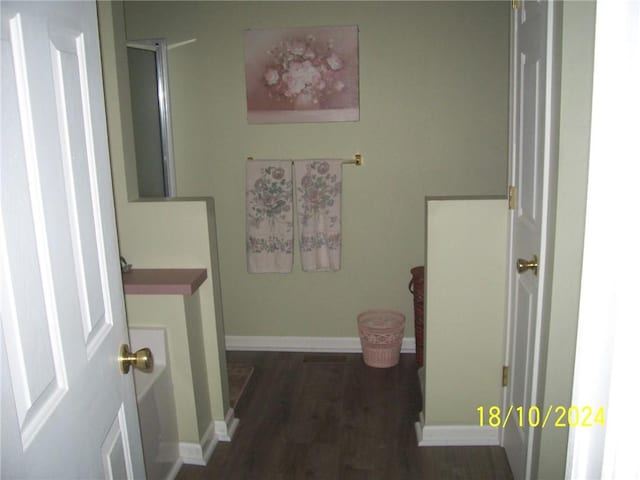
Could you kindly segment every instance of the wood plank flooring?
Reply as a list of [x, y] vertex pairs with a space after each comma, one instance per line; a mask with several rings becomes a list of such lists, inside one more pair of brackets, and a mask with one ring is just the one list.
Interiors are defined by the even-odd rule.
[[360, 354], [317, 354], [270, 352], [228, 352], [228, 360], [236, 362], [251, 363], [256, 368], [234, 412], [241, 422], [231, 443], [219, 442], [207, 467], [184, 465], [177, 476], [179, 480], [221, 479], [228, 480], [284, 480], [313, 479], [324, 480], [503, 479], [513, 479], [503, 448], [497, 447], [417, 447], [414, 425], [421, 407], [420, 395], [414, 355], [402, 354], [399, 366], [387, 369], [376, 369], [365, 366]]

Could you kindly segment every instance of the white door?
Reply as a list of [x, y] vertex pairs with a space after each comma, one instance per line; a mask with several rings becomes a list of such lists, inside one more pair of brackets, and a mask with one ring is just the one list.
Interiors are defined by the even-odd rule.
[[118, 365], [119, 348], [127, 336], [114, 215], [97, 27], [96, 3], [90, 2], [1, 2], [2, 109], [0, 179], [0, 315], [3, 339], [0, 343], [2, 389], [1, 478], [145, 478], [132, 375], [121, 375]]
[[[510, 122], [510, 182], [515, 188], [515, 208], [511, 211], [508, 286], [508, 315], [506, 364], [509, 368], [508, 384], [503, 398], [503, 419], [507, 419], [502, 439], [515, 479], [527, 479], [533, 476], [535, 438], [540, 428], [529, 428], [530, 411], [533, 424], [537, 423], [535, 406], [542, 410], [541, 374], [544, 370], [544, 359], [547, 337], [546, 321], [548, 300], [544, 289], [548, 284], [552, 257], [549, 242], [553, 218], [556, 167], [554, 111], [552, 55], [554, 51], [554, 27], [557, 17], [554, 2], [522, 1], [513, 13], [512, 22], [511, 103]], [[519, 272], [516, 265], [519, 259], [530, 264], [528, 269]]]

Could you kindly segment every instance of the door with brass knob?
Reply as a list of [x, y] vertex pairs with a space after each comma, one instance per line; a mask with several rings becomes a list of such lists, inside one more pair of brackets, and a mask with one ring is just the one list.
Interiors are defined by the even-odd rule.
[[537, 276], [538, 270], [538, 260], [537, 255], [533, 255], [533, 259], [529, 260], [518, 258], [517, 263], [517, 269], [518, 273], [523, 273], [528, 270], [532, 270], [533, 274]]
[[128, 336], [122, 277], [116, 260], [119, 256], [106, 119], [97, 14], [100, 9], [100, 20], [120, 11], [103, 2], [27, 2], [0, 0], [1, 74], [0, 223], [0, 416], [0, 478], [61, 479], [117, 478], [144, 479], [146, 475], [133, 376], [121, 374], [117, 365], [120, 346]]
[[123, 374], [127, 374], [132, 366], [143, 371], [149, 371], [153, 369], [153, 356], [151, 350], [148, 348], [142, 348], [135, 352], [130, 352], [128, 344], [122, 344], [120, 350], [119, 361], [120, 369]]

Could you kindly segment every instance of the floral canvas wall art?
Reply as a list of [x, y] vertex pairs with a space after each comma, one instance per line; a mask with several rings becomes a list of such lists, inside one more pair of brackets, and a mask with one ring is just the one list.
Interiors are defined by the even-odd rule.
[[359, 121], [358, 30], [356, 26], [341, 26], [337, 27], [312, 27], [262, 30], [246, 30], [245, 35], [245, 62], [248, 120], [249, 124], [270, 123], [288, 123], [354, 121]]

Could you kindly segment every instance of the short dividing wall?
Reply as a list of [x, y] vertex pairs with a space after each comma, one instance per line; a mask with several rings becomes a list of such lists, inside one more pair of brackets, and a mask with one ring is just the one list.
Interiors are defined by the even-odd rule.
[[469, 198], [434, 197], [426, 199], [425, 304], [425, 384], [424, 407], [420, 422], [416, 424], [419, 445], [477, 445], [498, 444], [498, 430], [480, 426], [478, 407], [484, 407], [485, 411], [492, 405], [501, 405], [501, 377], [504, 354], [504, 340], [506, 289], [505, 280], [508, 208], [506, 199], [491, 197]]
[[184, 463], [205, 465], [218, 441], [229, 441], [238, 423], [229, 404], [223, 329], [219, 293], [217, 289], [217, 253], [215, 231], [212, 226], [215, 220], [212, 199], [193, 199], [151, 202], [130, 202], [126, 211], [119, 216], [121, 223], [136, 227], [120, 234], [122, 250], [135, 268], [170, 267], [202, 267], [208, 271], [207, 278], [193, 294], [143, 294], [125, 295], [129, 325], [133, 327], [165, 327], [167, 334], [177, 413], [180, 454]]

